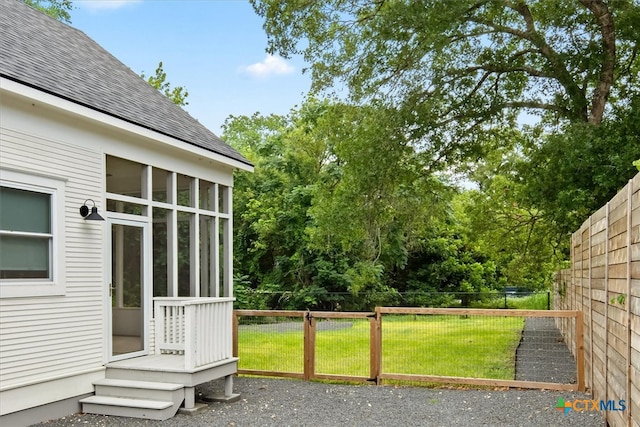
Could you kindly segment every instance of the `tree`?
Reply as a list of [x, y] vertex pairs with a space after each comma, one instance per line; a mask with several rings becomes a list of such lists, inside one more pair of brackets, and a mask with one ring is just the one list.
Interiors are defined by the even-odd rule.
[[177, 105], [182, 106], [188, 105], [186, 99], [189, 94], [185, 87], [180, 86], [171, 88], [170, 82], [166, 81], [167, 75], [163, 68], [163, 63], [160, 61], [154, 75], [147, 78], [144, 73], [141, 73], [141, 77], [146, 80], [150, 85], [164, 94]]
[[33, 8], [37, 9], [58, 20], [67, 23], [71, 23], [70, 11], [73, 9], [72, 0], [21, 0], [25, 3]]
[[528, 161], [521, 161], [517, 167], [517, 173], [521, 181], [526, 183], [525, 194], [526, 198], [523, 202], [544, 212], [544, 216], [553, 229], [553, 242], [557, 245], [564, 240], [564, 250], [568, 256], [568, 237], [574, 231], [594, 212], [609, 201], [637, 172], [633, 164], [640, 156], [640, 130], [637, 125], [640, 120], [640, 95], [633, 95], [624, 104], [618, 105], [599, 127], [577, 122], [564, 128], [564, 132], [552, 133], [541, 137], [538, 144], [531, 144], [521, 150]]
[[236, 285], [243, 302], [260, 307], [300, 309], [369, 309], [377, 304], [389, 304], [399, 300], [399, 292], [452, 291], [481, 291], [494, 288], [497, 282], [495, 264], [469, 246], [468, 242], [448, 230], [449, 208], [453, 190], [440, 179], [436, 178], [409, 143], [404, 132], [391, 125], [398, 117], [394, 111], [376, 103], [363, 107], [310, 99], [286, 116], [232, 117], [225, 122], [223, 138], [255, 164], [255, 174], [240, 174], [234, 181], [234, 259], [243, 276], [237, 278]]
[[504, 156], [495, 157], [484, 166], [483, 172], [487, 175], [480, 179], [481, 189], [464, 191], [456, 200], [455, 207], [458, 228], [470, 246], [478, 253], [495, 263], [500, 278], [504, 279], [504, 284], [532, 290], [548, 288], [551, 284], [551, 273], [562, 267], [565, 254], [558, 248], [559, 244], [567, 245], [563, 238], [560, 242], [556, 238], [554, 224], [550, 215], [540, 208], [531, 205], [528, 196], [528, 184], [518, 176], [516, 169], [523, 160], [520, 156], [512, 152]]
[[563, 2], [555, 0], [441, 0], [415, 1], [359, 0], [311, 2], [268, 0], [251, 0], [256, 12], [266, 19], [264, 27], [268, 35], [268, 51], [282, 55], [301, 54], [310, 62], [315, 91], [345, 83], [356, 102], [380, 96], [404, 111], [406, 122], [414, 125], [411, 135], [416, 145], [420, 145], [432, 156], [456, 159], [455, 154], [478, 155], [475, 147], [488, 127], [514, 124], [519, 114], [526, 112], [538, 113], [553, 121], [600, 124], [611, 103], [626, 97], [626, 89], [638, 84], [638, 66], [637, 43], [640, 38], [640, 3], [628, 0]]

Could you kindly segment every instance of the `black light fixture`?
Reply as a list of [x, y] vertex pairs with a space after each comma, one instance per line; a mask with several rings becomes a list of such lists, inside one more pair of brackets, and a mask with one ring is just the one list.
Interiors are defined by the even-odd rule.
[[[98, 210], [93, 199], [87, 199], [84, 203], [80, 208], [80, 214], [85, 220], [104, 221], [104, 218], [98, 214]], [[89, 213], [89, 207], [86, 205], [89, 200], [93, 203], [93, 207], [91, 209], [91, 213]]]

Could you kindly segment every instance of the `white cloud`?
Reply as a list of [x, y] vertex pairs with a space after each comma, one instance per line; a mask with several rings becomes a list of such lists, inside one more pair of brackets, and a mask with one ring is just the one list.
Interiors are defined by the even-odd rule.
[[294, 72], [295, 68], [289, 64], [283, 58], [271, 55], [267, 55], [265, 59], [261, 62], [255, 63], [247, 66], [241, 67], [241, 72], [257, 78], [265, 78], [274, 75], [282, 75]]
[[113, 10], [128, 6], [137, 3], [139, 3], [143, 0], [78, 0], [74, 3], [89, 10], [94, 11], [109, 10]]

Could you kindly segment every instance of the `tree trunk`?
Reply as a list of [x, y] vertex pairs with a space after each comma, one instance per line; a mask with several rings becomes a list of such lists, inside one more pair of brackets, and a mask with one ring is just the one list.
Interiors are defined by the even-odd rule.
[[615, 31], [613, 18], [606, 4], [601, 0], [580, 0], [580, 3], [590, 10], [594, 16], [600, 28], [602, 39], [602, 64], [598, 83], [594, 91], [591, 102], [591, 109], [589, 117], [589, 123], [596, 125], [600, 124], [602, 120], [605, 108], [613, 82], [616, 57], [615, 36]]

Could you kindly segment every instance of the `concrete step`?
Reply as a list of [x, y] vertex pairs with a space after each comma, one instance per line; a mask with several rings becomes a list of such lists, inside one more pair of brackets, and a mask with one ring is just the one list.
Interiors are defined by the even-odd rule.
[[98, 414], [102, 415], [119, 416], [158, 420], [165, 420], [173, 417], [176, 413], [178, 408], [174, 402], [109, 396], [101, 396], [95, 395], [80, 400], [84, 413]]

